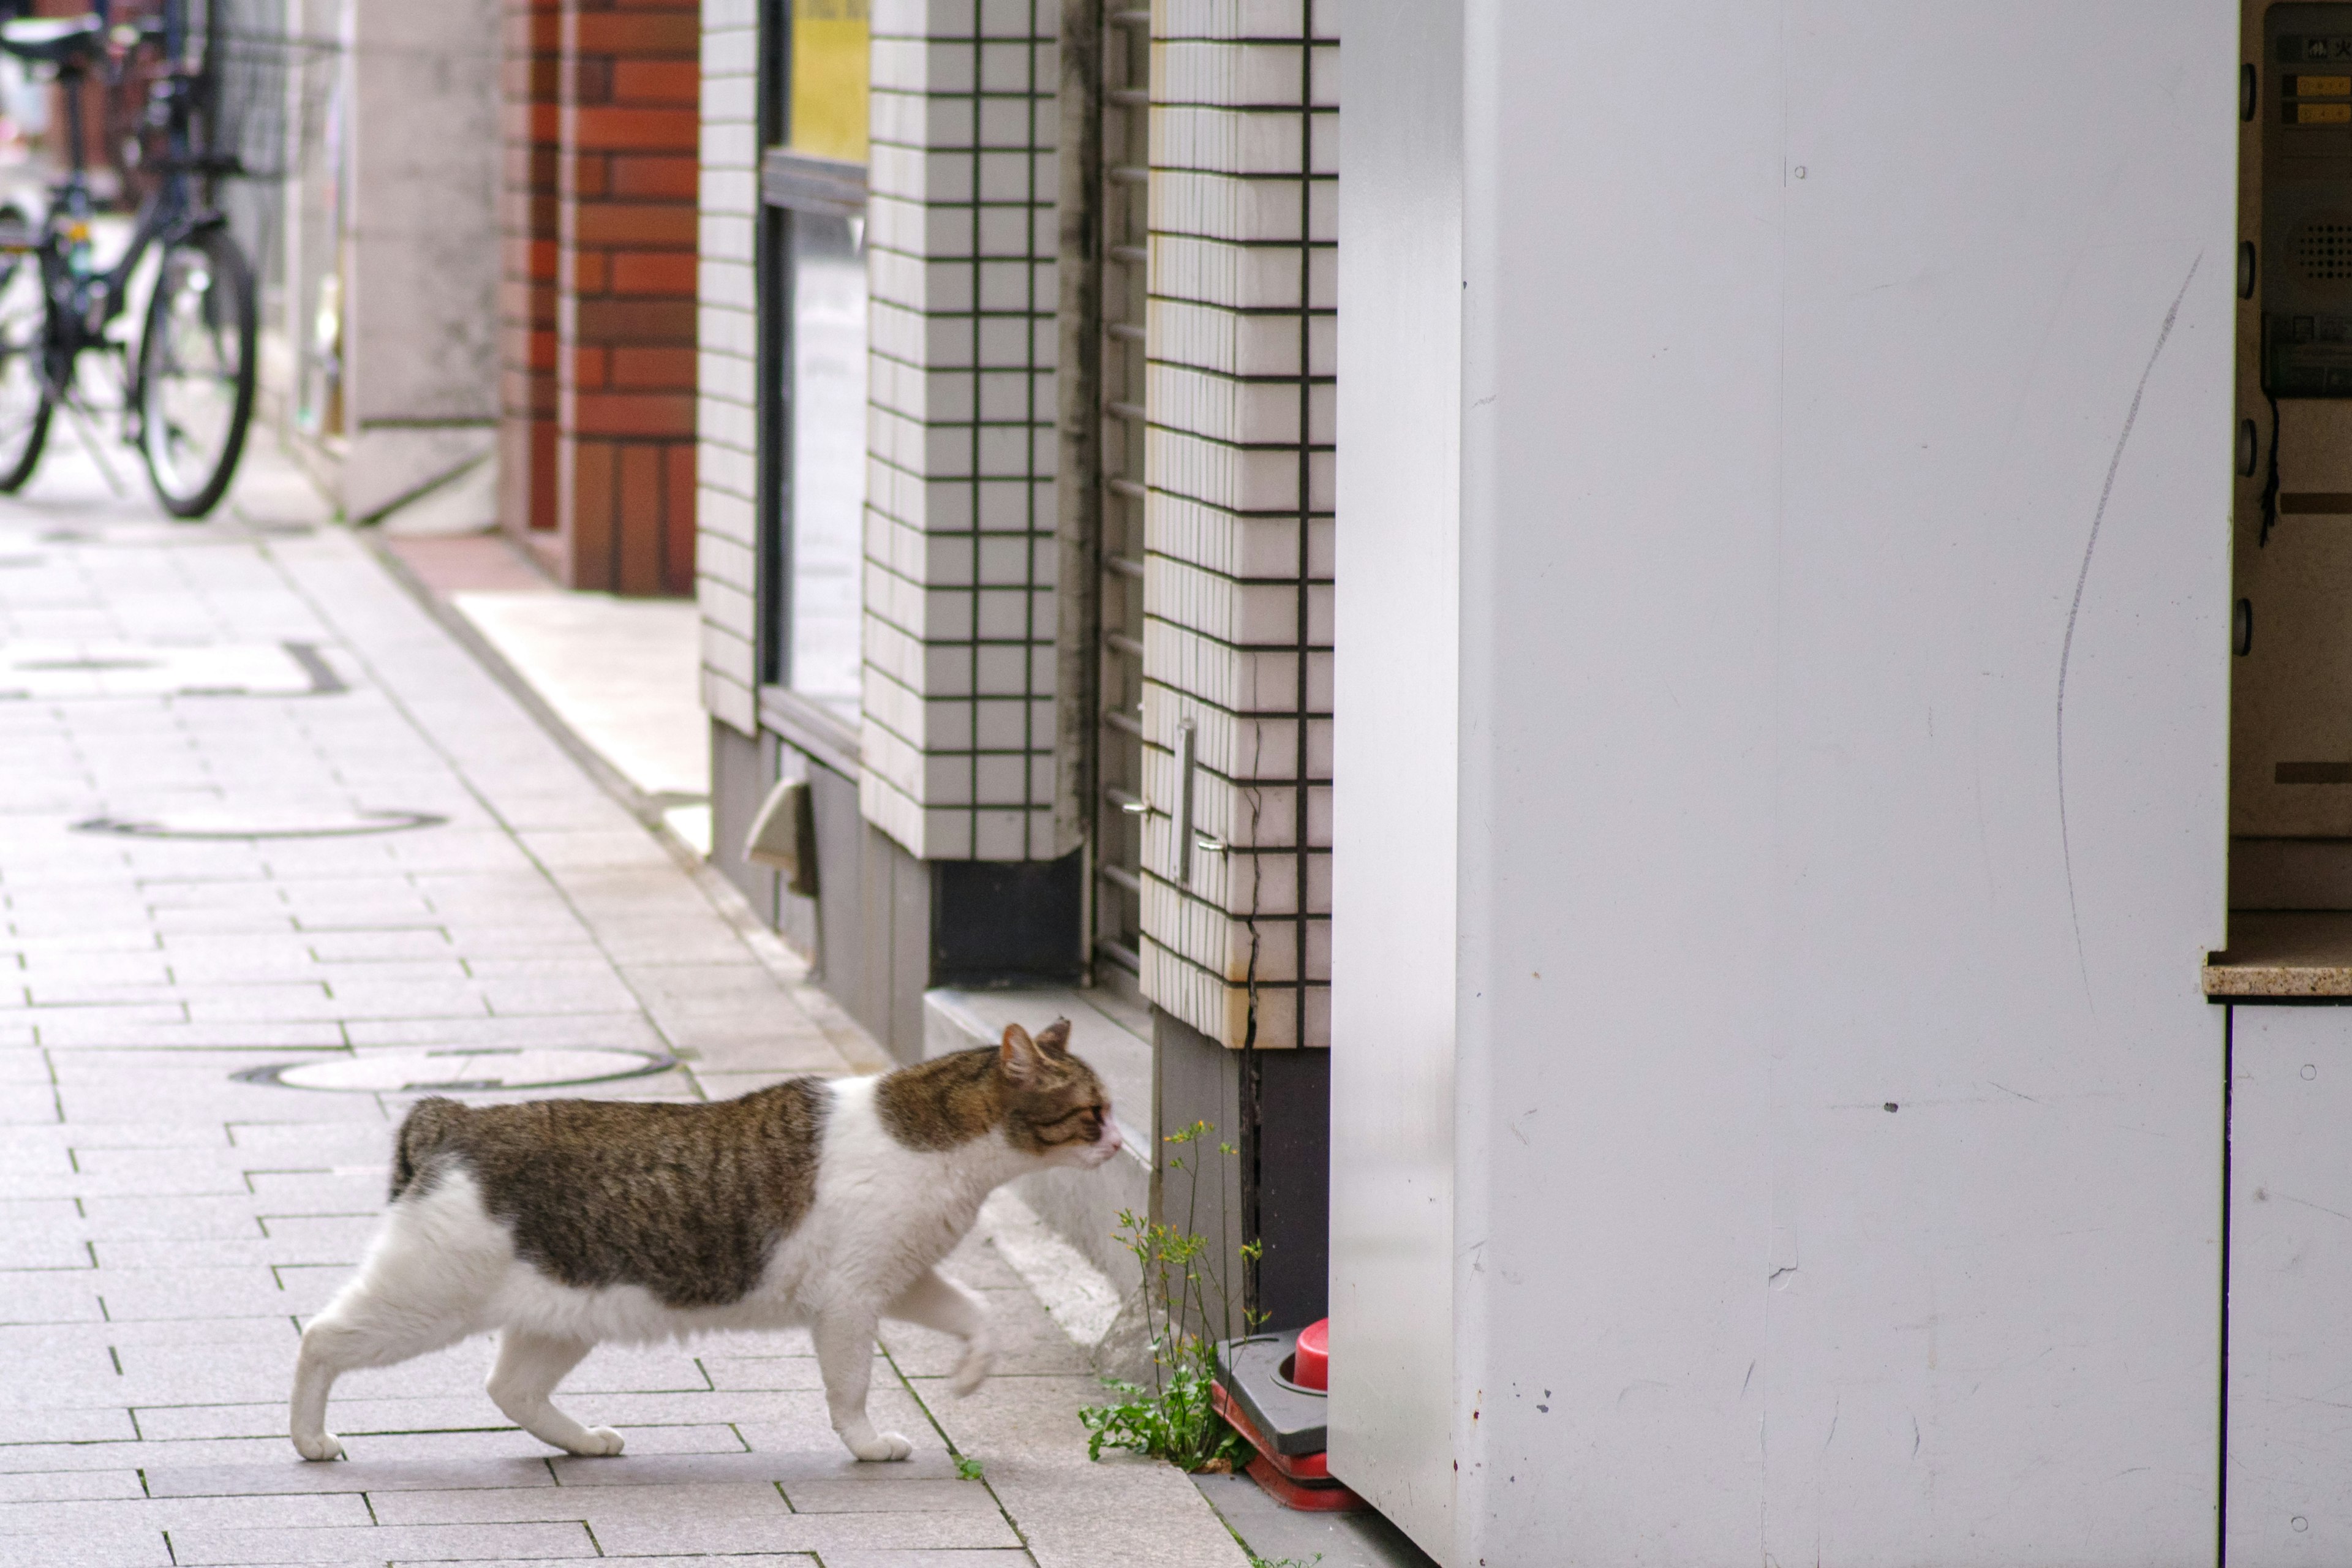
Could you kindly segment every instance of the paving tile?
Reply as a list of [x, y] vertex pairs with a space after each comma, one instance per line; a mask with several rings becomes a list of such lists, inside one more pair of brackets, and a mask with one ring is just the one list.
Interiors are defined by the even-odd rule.
[[138, 1470], [126, 1468], [0, 1473], [0, 1501], [14, 1502], [99, 1499], [137, 1499], [147, 1495]]
[[999, 1512], [997, 1500], [985, 1485], [964, 1479], [904, 1479], [886, 1477], [873, 1479], [789, 1481], [783, 1484], [786, 1497], [795, 1511], [805, 1513], [933, 1512]]
[[137, 1436], [129, 1410], [118, 1407], [57, 1410], [0, 1409], [0, 1444], [107, 1443]]
[[[496, 1489], [478, 1488], [440, 1491], [410, 1490], [388, 1493], [374, 1502], [376, 1519], [386, 1524], [453, 1523], [578, 1520], [589, 1521], [602, 1540], [607, 1522], [627, 1520], [653, 1522], [698, 1515], [734, 1517], [752, 1526], [789, 1520], [793, 1511], [774, 1484], [735, 1482], [731, 1483], [682, 1483], [661, 1487], [557, 1487]], [[625, 1456], [603, 1461], [614, 1468], [628, 1463]]]
[[380, 1210], [387, 1200], [386, 1167], [320, 1171], [254, 1171], [247, 1176], [258, 1212], [284, 1214], [348, 1214]]
[[763, 1357], [707, 1355], [699, 1359], [713, 1388], [723, 1390], [742, 1390], [821, 1392], [823, 1385], [820, 1369], [814, 1355]]
[[571, 1046], [610, 1047], [661, 1051], [667, 1041], [640, 1011], [599, 1014], [421, 1020], [354, 1021], [346, 1028], [354, 1045], [362, 1047], [426, 1045], [440, 1047], [486, 1047]]
[[90, 1282], [95, 1271], [62, 1270], [55, 1273], [32, 1271], [0, 1273], [0, 1325], [103, 1321], [97, 1290]]
[[135, 1323], [145, 1319], [220, 1319], [224, 1317], [268, 1317], [275, 1311], [294, 1311], [274, 1273], [263, 1267], [236, 1269], [99, 1269], [89, 1282], [106, 1306], [106, 1319], [114, 1323]]
[[[1088, 1362], [1026, 1289], [980, 1290], [992, 1314], [993, 1336], [999, 1347], [996, 1374], [1001, 1376], [1053, 1373], [1085, 1376], [1090, 1370]], [[943, 1376], [952, 1373], [964, 1354], [961, 1340], [915, 1325], [885, 1320], [880, 1334], [901, 1371], [910, 1376]]]
[[322, 931], [305, 935], [304, 949], [320, 962], [348, 963], [428, 959], [457, 954], [459, 951], [444, 930], [437, 927], [421, 927], [385, 931]]
[[60, 1121], [58, 1092], [50, 1087], [37, 1084], [0, 1084], [0, 1125], [35, 1125], [52, 1124]]
[[380, 1223], [379, 1215], [274, 1215], [259, 1216], [272, 1262], [291, 1265], [355, 1267]]
[[176, 1022], [136, 1026], [87, 1022], [70, 1014], [44, 1015], [38, 1026], [43, 1045], [53, 1047], [124, 1047], [187, 1049], [251, 1047], [289, 1051], [341, 1049], [346, 1042], [341, 1031], [333, 1022], [205, 1024]]
[[559, 1456], [547, 1461], [552, 1473], [564, 1487], [650, 1486], [667, 1487], [754, 1482], [790, 1487], [800, 1482], [896, 1484], [901, 1480], [929, 1481], [957, 1479], [951, 1458], [941, 1448], [886, 1466], [859, 1463], [835, 1442], [830, 1451], [639, 1454], [633, 1444], [621, 1463]]
[[[661, 1552], [734, 1553], [738, 1552], [809, 1551], [830, 1556], [836, 1550], [1016, 1548], [1023, 1543], [1000, 1511], [838, 1514], [707, 1515], [595, 1516], [595, 1538], [609, 1556], [624, 1557]], [[631, 1489], [660, 1494], [661, 1489]], [[1092, 1562], [1118, 1561], [1105, 1556]]]
[[179, 1560], [173, 1555], [162, 1531], [132, 1536], [94, 1536], [89, 1533], [25, 1535], [0, 1540], [0, 1563], [11, 1568], [172, 1568]]
[[[142, 1472], [148, 1495], [155, 1497], [250, 1496], [310, 1492], [388, 1493], [411, 1490], [446, 1491], [472, 1489], [555, 1488], [555, 1479], [545, 1461], [521, 1458], [494, 1458], [471, 1461], [394, 1461], [351, 1459], [332, 1464], [276, 1462], [205, 1466], [152, 1465]], [[131, 1479], [136, 1495], [138, 1473]]]
[[15, 1534], [62, 1532], [78, 1530], [129, 1531], [239, 1528], [247, 1529], [367, 1525], [371, 1518], [364, 1500], [356, 1494], [263, 1494], [253, 1495], [198, 1496], [127, 1500], [55, 1500], [0, 1503], [0, 1539]]
[[[723, 1568], [819, 1568], [818, 1560], [813, 1553], [756, 1553], [729, 1555], [723, 1562]], [[712, 1560], [709, 1557], [637, 1556], [626, 1559], [629, 1568], [711, 1568]], [[559, 1560], [546, 1563], [543, 1568], [608, 1568], [614, 1559], [602, 1557], [593, 1559]], [[995, 1568], [994, 1564], [975, 1560], [965, 1563], [962, 1568]], [[394, 1563], [390, 1568], [422, 1568], [421, 1564]], [[931, 1568], [952, 1568], [942, 1560]], [[988, 1555], [966, 1553], [958, 1555], [974, 1559]], [[887, 1564], [877, 1564], [873, 1568], [887, 1568]], [[1025, 1554], [1016, 1561], [1026, 1563]], [[828, 1556], [827, 1562], [841, 1560]]]
[[249, 1194], [206, 1197], [89, 1198], [81, 1203], [89, 1233], [93, 1238], [205, 1240], [213, 1237], [250, 1238], [260, 1232], [257, 1213], [263, 1211]]
[[481, 1525], [260, 1530], [189, 1530], [172, 1532], [173, 1561], [184, 1568], [237, 1568], [250, 1564], [335, 1563], [412, 1558], [421, 1562], [528, 1562], [596, 1555], [596, 1543], [579, 1524], [489, 1524]]

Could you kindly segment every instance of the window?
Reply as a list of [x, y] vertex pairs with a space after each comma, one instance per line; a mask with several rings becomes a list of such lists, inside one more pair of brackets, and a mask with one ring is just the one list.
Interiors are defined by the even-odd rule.
[[762, 641], [768, 679], [852, 727], [859, 715], [862, 538], [866, 477], [867, 293], [864, 247], [868, 49], [866, 0], [782, 0], [769, 12], [770, 79], [783, 89], [769, 95], [775, 121], [762, 161], [763, 543], [766, 566]]

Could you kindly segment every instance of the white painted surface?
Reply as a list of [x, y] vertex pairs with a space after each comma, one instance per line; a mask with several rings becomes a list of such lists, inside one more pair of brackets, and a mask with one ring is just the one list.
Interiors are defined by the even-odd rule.
[[2352, 1165], [2345, 1156], [2345, 1131], [2352, 1122], [2352, 1010], [2328, 1006], [2236, 1008], [2232, 1056], [2227, 1552], [2231, 1568], [2337, 1564], [2352, 1560], [2352, 1338], [2342, 1330], [2346, 1304], [2352, 1300]]
[[1440, 1562], [1472, 1563], [1453, 1553], [1454, 1385], [1454, 1134], [1455, 760], [1449, 743], [1457, 725], [1461, 200], [1461, 16], [1453, 8], [1397, 0], [1352, 0], [1347, 51], [1350, 99], [1381, 107], [1349, 121], [1340, 234], [1338, 515], [1334, 762], [1330, 1466]]
[[699, 700], [699, 616], [693, 603], [625, 599], [600, 593], [457, 592], [450, 600], [567, 724], [635, 786], [647, 794], [708, 795], [709, 731]]
[[[1455, 1563], [2184, 1563], [2213, 1560], [2218, 1495], [2221, 1018], [2197, 995], [2198, 962], [2221, 938], [2236, 22], [2194, 4], [1899, 7], [1705, 2], [1661, 11], [1478, 0], [1466, 10], [1459, 671]], [[1432, 797], [1391, 749], [1372, 773], [1340, 763], [1353, 813], [1428, 814]], [[1347, 368], [1396, 395], [1426, 371], [1411, 331], [1393, 329]], [[1411, 1006], [1431, 962], [1357, 968], [1356, 1017]], [[1350, 138], [1349, 200], [1377, 174]], [[1338, 1240], [1371, 1260], [1383, 1235]], [[1340, 570], [1342, 616], [1364, 582]], [[1381, 721], [1354, 701], [1339, 730]]]

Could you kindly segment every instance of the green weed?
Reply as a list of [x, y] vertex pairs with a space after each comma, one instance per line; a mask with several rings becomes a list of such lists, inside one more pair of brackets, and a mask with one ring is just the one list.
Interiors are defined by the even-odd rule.
[[[1179, 1151], [1167, 1160], [1167, 1170], [1187, 1173], [1185, 1221], [1179, 1226], [1122, 1211], [1118, 1237], [1141, 1266], [1152, 1364], [1150, 1384], [1106, 1379], [1117, 1400], [1079, 1411], [1089, 1436], [1089, 1458], [1098, 1460], [1105, 1447], [1157, 1456], [1188, 1471], [1239, 1468], [1252, 1454], [1249, 1446], [1216, 1412], [1212, 1402], [1215, 1340], [1234, 1338], [1248, 1330], [1249, 1311], [1235, 1305], [1232, 1263], [1255, 1261], [1263, 1248], [1255, 1241], [1243, 1244], [1229, 1258], [1197, 1231], [1202, 1151], [1209, 1147], [1210, 1124], [1200, 1121], [1163, 1140]], [[1213, 1145], [1221, 1158], [1237, 1154], [1232, 1144]]]
[[982, 1462], [969, 1456], [959, 1454], [954, 1457], [954, 1463], [959, 1478], [968, 1481], [975, 1481], [983, 1479], [983, 1468]]

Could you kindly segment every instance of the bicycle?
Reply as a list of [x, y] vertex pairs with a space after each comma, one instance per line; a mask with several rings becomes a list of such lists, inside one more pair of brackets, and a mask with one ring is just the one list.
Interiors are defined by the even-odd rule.
[[[0, 204], [0, 494], [18, 491], [36, 472], [58, 409], [74, 415], [98, 412], [81, 396], [80, 356], [91, 352], [121, 362], [122, 437], [141, 452], [155, 496], [174, 518], [200, 520], [217, 504], [234, 479], [253, 413], [257, 379], [257, 310], [253, 269], [210, 196], [213, 179], [243, 172], [237, 156], [213, 144], [218, 44], [210, 24], [191, 29], [187, 0], [164, 0], [161, 16], [114, 27], [107, 0], [90, 16], [75, 19], [16, 18], [0, 22], [0, 51], [56, 69], [71, 163], [37, 226], [18, 205]], [[97, 269], [91, 239], [95, 208], [85, 151], [82, 86], [101, 68], [118, 76], [134, 49], [157, 45], [163, 67], [153, 85], [145, 121], [160, 152], [152, 168], [161, 178], [140, 206], [129, 247], [110, 268]], [[133, 361], [129, 344], [109, 334], [130, 305], [133, 277], [152, 248], [161, 252]]]

